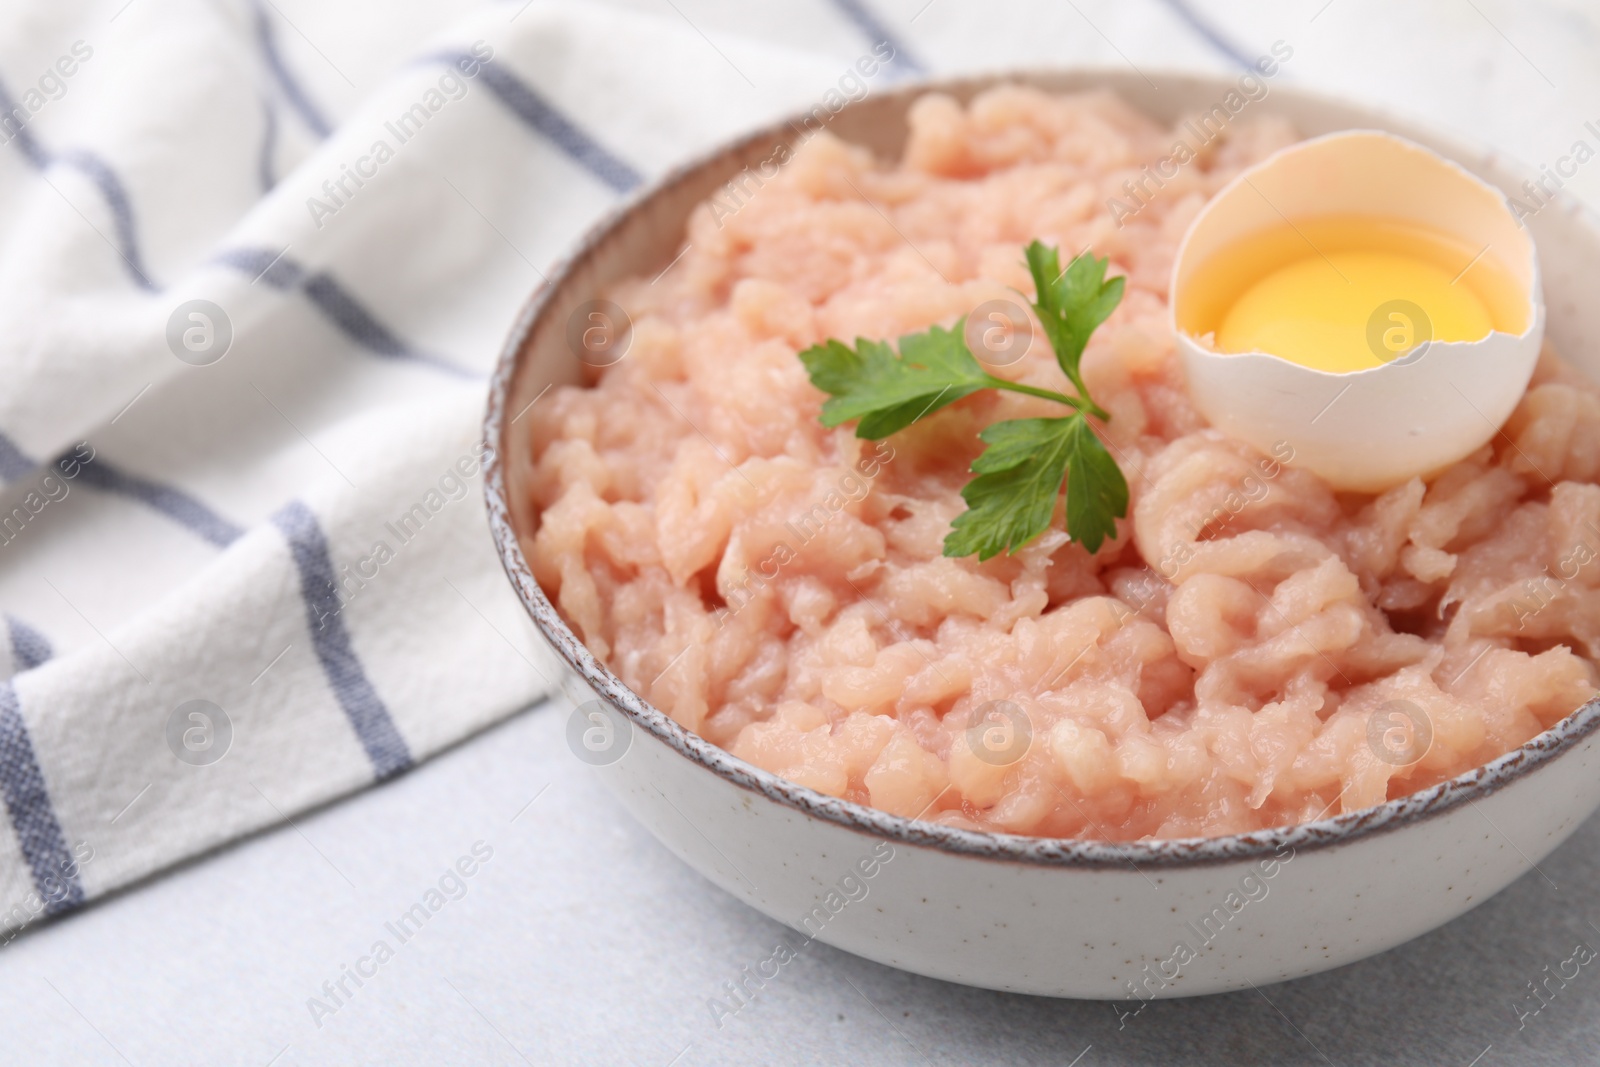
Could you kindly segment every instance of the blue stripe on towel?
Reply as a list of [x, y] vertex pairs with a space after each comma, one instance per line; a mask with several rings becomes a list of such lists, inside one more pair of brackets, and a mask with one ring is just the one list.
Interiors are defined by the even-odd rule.
[[241, 247], [223, 250], [214, 257], [215, 262], [234, 268], [278, 290], [300, 289], [311, 303], [348, 338], [369, 351], [382, 356], [415, 361], [460, 377], [481, 378], [477, 372], [457, 366], [443, 357], [418, 350], [398, 337], [386, 327], [339, 282], [327, 272], [308, 273], [304, 267], [286, 256], [265, 248]]
[[559, 110], [536, 90], [500, 64], [482, 61], [469, 53], [445, 51], [423, 57], [423, 61], [439, 61], [454, 65], [475, 64], [479, 68], [477, 76], [495, 96], [524, 123], [547, 138], [572, 159], [617, 192], [625, 192], [642, 183], [644, 177], [635, 168], [611, 152]]
[[835, 7], [875, 44], [885, 41], [894, 49], [894, 57], [892, 62], [913, 75], [923, 75], [927, 69], [906, 47], [902, 39], [891, 33], [880, 19], [860, 0], [830, 0]]
[[101, 490], [134, 499], [162, 513], [217, 547], [225, 547], [244, 534], [245, 529], [222, 516], [198, 499], [182, 491], [121, 470], [98, 456], [94, 460], [80, 465], [79, 477], [84, 483]]
[[413, 763], [407, 744], [398, 731], [387, 708], [366, 675], [354, 651], [341, 616], [336, 577], [326, 539], [312, 511], [302, 501], [292, 500], [272, 516], [272, 521], [284, 535], [298, 569], [311, 639], [330, 685], [374, 767], [376, 777], [381, 780], [407, 769]]
[[1233, 45], [1213, 26], [1196, 12], [1186, 0], [1163, 0], [1164, 4], [1170, 9], [1188, 26], [1214, 49], [1239, 67], [1249, 70], [1254, 68], [1254, 61]]
[[4, 618], [9, 632], [13, 666], [16, 672], [31, 669], [49, 660], [53, 654], [53, 649], [45, 635], [17, 618], [8, 614]]
[[252, 282], [261, 281], [278, 290], [287, 290], [297, 286], [304, 280], [305, 272], [293, 259], [265, 248], [242, 247], [222, 250], [213, 259], [217, 263], [234, 268], [251, 277]]
[[[32, 165], [42, 171], [58, 164], [78, 169], [97, 186], [112, 216], [117, 239], [114, 245], [125, 266], [141, 288], [152, 291], [157, 288], [145, 270], [129, 198], [120, 180], [109, 166], [95, 155], [80, 150], [58, 153], [49, 152], [37, 141], [25, 123], [13, 129], [8, 124], [4, 130]], [[0, 116], [11, 116], [18, 106], [0, 82]]]
[[26, 476], [33, 471], [36, 465], [7, 435], [0, 431], [0, 480], [8, 483], [16, 481]]
[[320, 272], [305, 279], [302, 288], [308, 299], [348, 336], [364, 347], [378, 354], [388, 356], [408, 356], [414, 353], [380, 323], [340, 285], [328, 273]]
[[58, 154], [53, 161], [77, 168], [95, 183], [112, 214], [117, 239], [116, 244], [125, 265], [139, 286], [149, 292], [159, 288], [146, 271], [136, 233], [131, 204], [122, 183], [110, 166], [93, 154], [78, 149]]
[[262, 104], [264, 125], [262, 141], [258, 161], [258, 179], [263, 193], [270, 192], [277, 183], [274, 171], [274, 164], [278, 132], [278, 120], [276, 108], [271, 101], [264, 99]]
[[44, 913], [53, 914], [83, 904], [84, 894], [77, 868], [51, 804], [13, 685], [0, 682], [0, 788], [22, 853], [31, 870], [35, 887], [44, 902]]
[[[244, 533], [244, 528], [217, 513], [200, 500], [181, 490], [124, 471], [97, 455], [92, 460], [78, 462], [76, 475], [85, 484], [106, 492], [131, 498], [160, 512], [214, 545], [225, 547]], [[0, 431], [0, 478], [10, 483], [26, 476], [40, 466]], [[63, 452], [62, 458], [72, 454]]]
[[257, 0], [253, 4], [257, 39], [267, 66], [289, 103], [301, 117], [305, 124], [320, 138], [325, 138], [331, 133], [331, 126], [290, 71], [278, 48], [273, 24], [264, 6]]

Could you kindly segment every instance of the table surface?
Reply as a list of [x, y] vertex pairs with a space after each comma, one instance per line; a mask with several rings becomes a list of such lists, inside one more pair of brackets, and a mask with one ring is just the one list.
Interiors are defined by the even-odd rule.
[[[719, 1063], [1014, 1064], [1564, 1064], [1600, 1061], [1600, 965], [1585, 967], [1538, 1015], [1518, 1019], [1528, 985], [1584, 943], [1600, 947], [1600, 910], [1588, 891], [1600, 874], [1600, 821], [1591, 820], [1535, 872], [1445, 928], [1376, 958], [1318, 976], [1244, 993], [1154, 1004], [1123, 1028], [1110, 1005], [998, 994], [911, 976], [815, 944], [719, 1030], [706, 1003], [783, 929], [697, 877], [633, 823], [562, 740], [568, 707], [557, 700], [518, 716], [393, 782], [197, 861], [21, 937], [0, 954], [0, 1060], [11, 1063], [268, 1065], [614, 1063], [651, 1067]], [[1600, 114], [1600, 17], [1590, 2], [1311, 0], [1289, 3], [1081, 2], [1085, 28], [1055, 59], [1225, 69], [1224, 46], [1252, 55], [1283, 38], [1297, 48], [1285, 80], [1389, 107], [1537, 162], [1558, 159]], [[923, 58], [940, 71], [997, 65], [1028, 40], [975, 35], [958, 0], [873, 0], [880, 14], [910, 26]], [[450, 895], [443, 907], [358, 986], [345, 973], [408, 909], [442, 884]], [[706, 14], [691, 0], [672, 5], [714, 34], [761, 34], [755, 6]], [[1600, 203], [1600, 167], [1578, 172], [1568, 189]], [[453, 882], [446, 872], [476, 853], [472, 877]], [[1197, 12], [1218, 40], [1182, 24]], [[648, 8], [657, 0], [611, 0], [616, 6]]]

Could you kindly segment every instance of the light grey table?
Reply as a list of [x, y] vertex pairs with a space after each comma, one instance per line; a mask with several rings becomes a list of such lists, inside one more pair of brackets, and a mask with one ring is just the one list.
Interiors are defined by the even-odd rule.
[[[1158, 1064], [1564, 1064], [1600, 1062], [1600, 958], [1519, 1029], [1528, 983], [1570, 956], [1579, 942], [1600, 948], [1600, 910], [1591, 893], [1600, 872], [1600, 821], [1589, 821], [1561, 850], [1502, 894], [1438, 932], [1359, 965], [1258, 991], [1154, 1004], [1122, 1027], [1111, 1005], [991, 993], [907, 975], [816, 944], [719, 1030], [706, 1003], [747, 964], [768, 954], [782, 928], [703, 881], [636, 826], [562, 739], [568, 707], [556, 701], [525, 713], [398, 780], [218, 854], [20, 938], [0, 955], [0, 1063], [261, 1065], [668, 1064]], [[402, 944], [390, 928], [480, 841], [475, 873], [445, 884], [453, 896]], [[346, 975], [380, 938], [396, 950], [359, 987]]]

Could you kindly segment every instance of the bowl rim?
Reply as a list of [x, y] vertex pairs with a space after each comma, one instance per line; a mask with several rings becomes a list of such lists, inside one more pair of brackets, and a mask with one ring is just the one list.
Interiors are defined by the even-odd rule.
[[[527, 338], [564, 283], [609, 235], [666, 190], [728, 156], [793, 131], [802, 117], [797, 113], [720, 143], [672, 168], [623, 197], [582, 235], [529, 297], [513, 322], [490, 382], [482, 439], [485, 446], [484, 488], [490, 531], [507, 575], [540, 634], [590, 691], [679, 755], [724, 780], [807, 816], [893, 842], [978, 858], [1034, 866], [1081, 868], [1180, 868], [1281, 858], [1285, 851], [1328, 849], [1416, 824], [1491, 795], [1573, 749], [1600, 727], [1600, 695], [1515, 749], [1487, 763], [1425, 789], [1374, 806], [1293, 825], [1211, 837], [1155, 838], [1126, 841], [1039, 837], [959, 828], [901, 816], [819, 792], [757, 767], [682, 726], [622, 682], [575, 636], [533, 577], [511, 520], [501, 443], [507, 405]], [[869, 97], [914, 96], [930, 91], [975, 90], [991, 85], [1073, 75], [1115, 90], [1132, 83], [1127, 73], [1115, 68], [1076, 66], [906, 80]], [[1309, 104], [1357, 110], [1408, 138], [1421, 135], [1450, 147], [1447, 159], [1506, 160], [1504, 153], [1472, 146], [1376, 108], [1286, 84], [1273, 91]], [[1174, 71], [1159, 73], [1172, 80], [1228, 86], [1228, 75]], [[1595, 219], [1586, 208], [1562, 193], [1566, 215]]]

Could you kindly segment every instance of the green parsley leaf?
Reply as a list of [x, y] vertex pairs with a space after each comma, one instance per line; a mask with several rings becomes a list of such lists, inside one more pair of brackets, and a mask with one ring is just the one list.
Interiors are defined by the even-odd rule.
[[956, 517], [944, 544], [944, 555], [958, 558], [976, 553], [981, 561], [1032, 540], [1049, 527], [1059, 490], [1068, 468], [1067, 424], [1077, 421], [1073, 418], [1041, 418], [1003, 421], [990, 425], [978, 435], [989, 446], [971, 465], [977, 475], [961, 489], [969, 509]]
[[1084, 416], [1080, 414], [1066, 420], [1073, 424], [1068, 431], [1068, 482], [1066, 498], [1066, 525], [1070, 535], [1092, 553], [1098, 551], [1104, 541], [1116, 537], [1115, 518], [1126, 517], [1129, 501], [1129, 488], [1120, 468]]
[[961, 491], [970, 509], [954, 519], [943, 553], [951, 558], [977, 554], [981, 561], [1024, 546], [1049, 527], [1062, 486], [1066, 482], [1066, 526], [1068, 534], [1093, 553], [1116, 534], [1115, 520], [1126, 516], [1129, 499], [1126, 479], [1087, 419], [1090, 414], [1109, 422], [1110, 416], [1090, 398], [1078, 368], [1090, 334], [1111, 314], [1123, 295], [1124, 279], [1104, 280], [1108, 261], [1085, 253], [1060, 270], [1058, 251], [1034, 240], [1025, 253], [1039, 295], [1034, 307], [1064, 373], [1078, 391], [1076, 396], [991, 376], [983, 370], [964, 342], [964, 318], [949, 331], [939, 327], [900, 338], [898, 353], [885, 342], [859, 338], [854, 348], [832, 339], [799, 353], [814, 385], [829, 395], [819, 420], [830, 428], [857, 419], [857, 437], [884, 438], [965, 397], [989, 387], [1056, 401], [1074, 410], [1069, 417], [1008, 420], [991, 425], [978, 436], [988, 446], [971, 465], [974, 477]]
[[964, 318], [951, 331], [934, 326], [928, 332], [901, 337], [898, 357], [886, 343], [859, 338], [854, 349], [834, 339], [799, 353], [814, 385], [832, 396], [822, 407], [821, 422], [830, 428], [858, 418], [857, 437], [877, 439], [889, 436], [921, 418], [996, 382], [986, 374], [968, 349], [963, 338]]
[[[1097, 259], [1091, 253], [1075, 257], [1064, 272], [1060, 267], [1058, 251], [1035, 240], [1025, 249], [1026, 260], [1036, 286], [1037, 302], [1032, 305], [1055, 352], [1058, 362], [1081, 396], [1087, 399], [1088, 394], [1079, 369], [1083, 352], [1092, 333], [1111, 314], [1122, 298], [1125, 282], [1122, 277], [1104, 281], [1109, 259]], [[1093, 412], [1103, 418], [1108, 416], [1097, 406]]]
[[1125, 516], [1129, 492], [1120, 470], [1082, 414], [1067, 417], [1011, 420], [992, 424], [978, 435], [989, 446], [971, 465], [976, 475], [961, 491], [970, 509], [955, 518], [943, 554], [957, 558], [976, 553], [981, 561], [1024, 546], [1049, 528], [1063, 479], [1067, 481], [1067, 524], [1070, 535], [1092, 553], [1116, 533], [1114, 518]]

